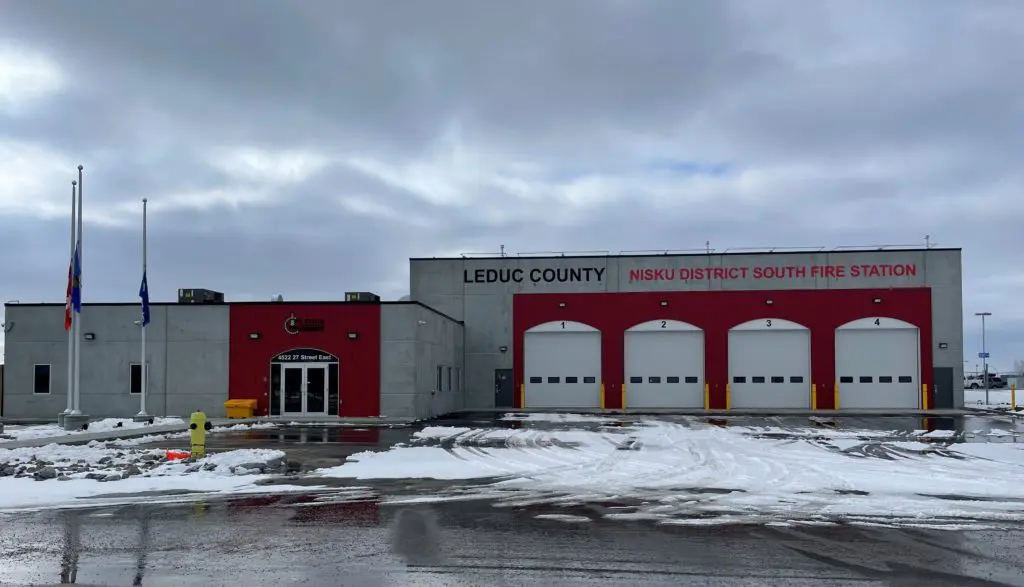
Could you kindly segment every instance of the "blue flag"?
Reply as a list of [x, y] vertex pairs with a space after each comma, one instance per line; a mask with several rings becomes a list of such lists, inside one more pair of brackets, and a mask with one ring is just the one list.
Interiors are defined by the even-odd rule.
[[142, 326], [147, 326], [150, 322], [150, 306], [148, 288], [147, 277], [145, 271], [144, 271], [140, 288], [139, 293], [142, 305]]
[[76, 246], [73, 261], [72, 279], [71, 288], [71, 304], [75, 313], [81, 313], [81, 267], [78, 246]]

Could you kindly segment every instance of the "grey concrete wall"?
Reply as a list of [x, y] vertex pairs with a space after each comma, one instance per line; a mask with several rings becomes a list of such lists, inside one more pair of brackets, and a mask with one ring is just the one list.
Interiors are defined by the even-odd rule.
[[[410, 289], [412, 298], [464, 322], [467, 375], [466, 409], [493, 407], [494, 369], [512, 369], [512, 295], [518, 293], [667, 291], [874, 288], [905, 286], [928, 286], [932, 288], [934, 365], [954, 368], [954, 381], [962, 381], [963, 348], [961, 251], [957, 249], [897, 250], [823, 252], [625, 256], [410, 259]], [[917, 269], [914, 277], [853, 276], [855, 265], [912, 265]], [[755, 278], [755, 268], [844, 267], [843, 276], [806, 269], [804, 275], [781, 279]], [[466, 277], [475, 280], [477, 271], [490, 269], [519, 270], [522, 281], [505, 283], [466, 283]], [[675, 270], [674, 280], [631, 281], [631, 270]], [[543, 270], [578, 269], [568, 282], [545, 282]], [[958, 406], [962, 404], [962, 388], [953, 393]], [[689, 275], [697, 270], [712, 274], [711, 278]], [[939, 342], [949, 346], [939, 350]]]
[[[200, 408], [213, 416], [223, 416], [228, 387], [228, 362], [229, 312], [227, 306], [183, 306], [156, 304], [151, 306], [151, 321], [146, 330], [148, 373], [147, 412], [154, 415], [185, 415]], [[65, 408], [67, 388], [67, 334], [63, 329], [63, 305], [7, 305], [6, 321], [14, 324], [6, 334], [6, 411], [8, 417], [42, 418], [53, 417]], [[130, 364], [140, 362], [140, 327], [134, 323], [141, 316], [138, 305], [86, 305], [81, 313], [81, 332], [95, 334], [95, 341], [81, 341], [81, 411], [95, 417], [128, 417], [140, 411], [139, 395], [130, 393]], [[51, 394], [33, 395], [33, 364], [51, 364]]]
[[415, 303], [389, 303], [381, 306], [381, 414], [390, 417], [426, 419], [461, 409], [464, 404], [461, 391], [437, 387], [436, 367], [463, 369], [463, 336], [461, 324]]

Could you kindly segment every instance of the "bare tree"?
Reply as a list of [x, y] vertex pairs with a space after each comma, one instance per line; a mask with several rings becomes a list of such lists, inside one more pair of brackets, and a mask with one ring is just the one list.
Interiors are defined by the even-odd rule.
[[1014, 370], [1016, 374], [1020, 376], [1024, 376], [1024, 359], [1019, 359], [1014, 362]]

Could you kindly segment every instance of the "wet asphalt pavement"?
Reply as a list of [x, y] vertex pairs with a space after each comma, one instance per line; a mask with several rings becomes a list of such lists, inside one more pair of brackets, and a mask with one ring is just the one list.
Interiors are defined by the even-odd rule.
[[531, 585], [573, 586], [780, 585], [794, 586], [947, 585], [964, 587], [1024, 584], [1024, 529], [960, 532], [843, 526], [790, 528], [763, 526], [669, 527], [640, 523], [592, 521], [577, 524], [534, 517], [549, 512], [472, 503], [425, 506], [383, 506], [370, 502], [313, 505], [308, 497], [294, 496], [242, 499], [182, 506], [130, 506], [108, 509], [51, 511], [0, 517], [0, 584], [148, 585], [275, 586], [296, 584], [334, 586], [508, 586]]
[[[879, 527], [870, 525], [800, 526], [746, 525], [684, 526], [602, 519], [615, 504], [594, 503], [570, 508], [548, 505], [516, 506], [483, 500], [414, 505], [380, 503], [341, 483], [335, 489], [311, 488], [310, 493], [221, 499], [186, 505], [152, 504], [0, 515], [0, 585], [76, 583], [82, 585], [218, 585], [447, 586], [557, 586], [780, 585], [793, 586], [946, 585], [966, 587], [1024, 584], [1024, 526], [964, 531]], [[348, 455], [409, 441], [417, 427], [371, 429], [328, 427], [286, 427], [219, 434], [211, 438], [211, 449], [279, 448], [308, 469], [339, 464]], [[823, 426], [892, 431], [894, 436], [922, 429], [954, 430], [957, 442], [1017, 442], [1023, 426], [1009, 417], [970, 417], [924, 421], [920, 418], [851, 418]], [[558, 424], [495, 421], [494, 416], [481, 415], [428, 423], [472, 427], [550, 427]], [[730, 418], [725, 424], [785, 429], [809, 427], [807, 418]], [[422, 495], [428, 481], [420, 480], [414, 493]], [[157, 444], [171, 448], [179, 440]], [[600, 424], [572, 424], [586, 429]]]

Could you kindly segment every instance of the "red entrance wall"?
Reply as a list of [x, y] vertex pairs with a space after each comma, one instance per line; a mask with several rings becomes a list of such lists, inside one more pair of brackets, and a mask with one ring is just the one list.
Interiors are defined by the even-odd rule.
[[[381, 345], [380, 322], [380, 304], [344, 302], [303, 303], [234, 303], [230, 305], [229, 398], [234, 399], [258, 399], [257, 415], [268, 415], [270, 360], [279, 353], [296, 348], [315, 348], [339, 357], [339, 378], [340, 416], [373, 417], [380, 415], [380, 363]], [[298, 318], [324, 320], [323, 331], [287, 334], [284, 322], [293, 314]], [[357, 339], [349, 339], [348, 332], [357, 332]], [[250, 338], [251, 333], [259, 333], [259, 339]]]
[[[607, 409], [621, 408], [621, 389], [624, 382], [624, 333], [634, 325], [655, 319], [672, 319], [690, 323], [705, 330], [705, 379], [709, 387], [711, 409], [726, 408], [725, 386], [728, 381], [728, 330], [750, 320], [768, 318], [787, 319], [811, 329], [812, 383], [817, 385], [817, 407], [824, 410], [834, 408], [835, 362], [835, 328], [853, 320], [875, 316], [903, 320], [918, 327], [920, 334], [921, 381], [928, 385], [929, 396], [933, 395], [932, 374], [932, 309], [930, 288], [896, 288], [892, 289], [852, 289], [752, 291], [647, 292], [571, 294], [518, 294], [513, 297], [514, 380], [517, 391], [524, 381], [523, 341], [526, 329], [546, 322], [572, 320], [593, 326], [602, 332], [602, 377], [605, 387]], [[516, 407], [520, 407], [520, 395], [516, 393]], [[881, 303], [874, 303], [874, 298], [881, 298]]]

